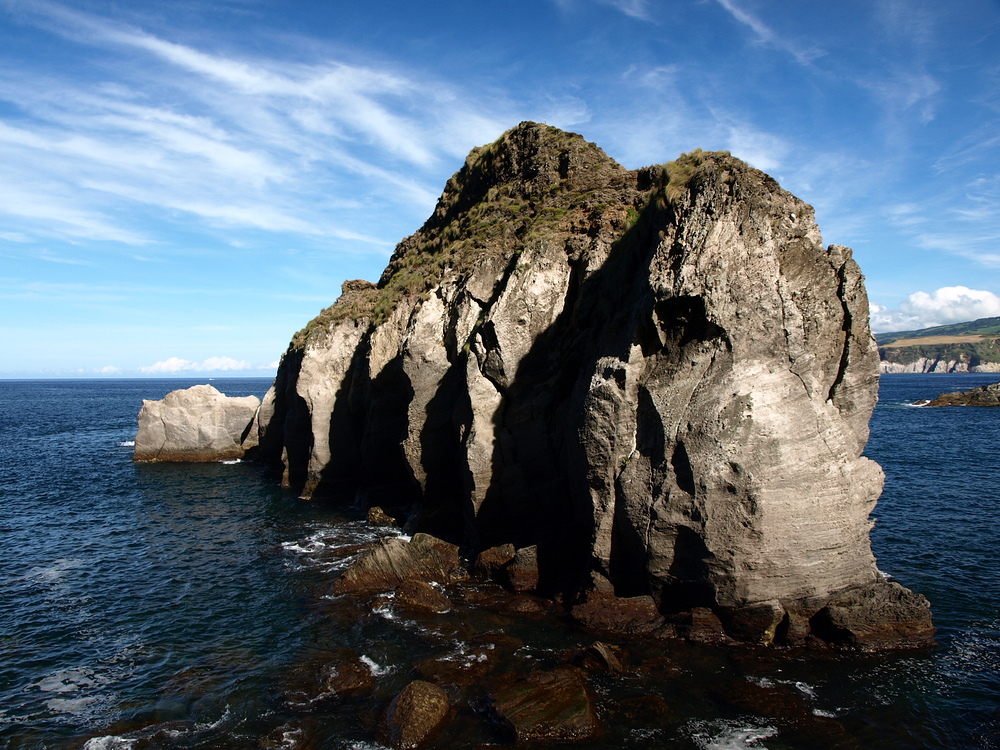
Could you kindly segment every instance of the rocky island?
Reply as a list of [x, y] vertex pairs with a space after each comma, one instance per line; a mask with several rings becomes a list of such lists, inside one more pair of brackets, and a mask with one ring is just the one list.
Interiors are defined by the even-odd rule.
[[930, 401], [916, 402], [921, 406], [968, 406], [991, 407], [1000, 406], [1000, 382], [972, 388], [966, 391], [942, 393]]
[[238, 459], [243, 457], [248, 449], [256, 446], [256, 431], [252, 428], [261, 401], [256, 396], [227, 397], [211, 385], [198, 385], [190, 388], [171, 392], [163, 400], [144, 400], [138, 416], [138, 426], [133, 455], [134, 461], [203, 462]]
[[296, 334], [253, 421], [250, 456], [273, 465], [301, 496], [376, 506], [405, 521], [414, 541], [386, 540], [362, 556], [336, 584], [339, 592], [391, 589], [415, 580], [448, 583], [466, 576], [464, 558], [516, 591], [533, 591], [560, 602], [586, 627], [706, 640], [793, 645], [841, 645], [869, 650], [930, 645], [934, 634], [927, 600], [880, 575], [869, 544], [870, 516], [883, 485], [881, 468], [862, 455], [877, 394], [879, 355], [870, 331], [862, 276], [847, 247], [823, 246], [811, 207], [784, 191], [772, 178], [723, 152], [692, 152], [664, 165], [628, 171], [582, 137], [540, 124], [522, 123], [491, 145], [473, 150], [422, 228], [399, 244], [379, 282], [346, 281], [339, 299]]

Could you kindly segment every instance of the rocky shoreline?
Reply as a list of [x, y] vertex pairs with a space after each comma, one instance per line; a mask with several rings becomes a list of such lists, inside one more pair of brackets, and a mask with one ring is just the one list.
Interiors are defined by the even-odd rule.
[[[452, 585], [458, 570], [501, 579], [514, 596], [538, 596], [561, 607], [581, 627], [646, 637], [787, 646], [834, 645], [865, 650], [921, 647], [934, 643], [930, 609], [924, 597], [882, 579], [867, 536], [884, 475], [863, 453], [878, 386], [878, 352], [868, 326], [868, 303], [859, 269], [845, 246], [823, 246], [811, 207], [780, 188], [771, 178], [725, 153], [693, 152], [670, 163], [629, 172], [578, 135], [524, 122], [492, 144], [472, 152], [422, 229], [400, 243], [379, 283], [346, 282], [340, 299], [294, 337], [271, 388], [247, 425], [207, 416], [196, 430], [173, 430], [182, 437], [225, 429], [241, 455], [273, 466], [301, 497], [380, 508], [385, 517], [403, 519], [413, 542], [388, 541], [369, 550], [334, 584], [337, 595], [431, 595], [422, 584]], [[150, 406], [139, 428], [161, 436], [172, 418]], [[157, 459], [185, 453], [157, 439]], [[180, 422], [197, 419], [197, 409], [178, 410]]]
[[[707, 608], [671, 617], [661, 615], [650, 597], [617, 598], [610, 591], [570, 607], [539, 595], [533, 587], [539, 578], [532, 551], [495, 548], [481, 552], [473, 562], [463, 557], [458, 547], [418, 532], [411, 538], [390, 535], [370, 544], [334, 583], [331, 594], [343, 626], [391, 609], [416, 622], [461, 621], [492, 612], [502, 619], [493, 624], [505, 632], [455, 635], [474, 644], [462, 657], [433, 658], [396, 665], [408, 678], [392, 694], [381, 693], [377, 677], [359, 654], [347, 648], [308, 668], [316, 680], [298, 688], [296, 701], [373, 701], [378, 708], [367, 718], [373, 737], [394, 748], [412, 748], [434, 743], [468, 722], [479, 722], [481, 731], [507, 742], [584, 742], [600, 736], [605, 722], [620, 722], [633, 728], [662, 729], [674, 722], [674, 709], [655, 692], [641, 693], [641, 687], [685, 680], [683, 669], [668, 656], [669, 644], [688, 643], [694, 648], [726, 646], [753, 659], [752, 650], [727, 634], [720, 620]], [[907, 623], [897, 621], [892, 635], [878, 618], [868, 618], [869, 630], [847, 637], [847, 620], [860, 621], [857, 603], [844, 601], [816, 615], [827, 626], [816, 630], [833, 635], [829, 643], [812, 634], [802, 637], [786, 631], [779, 643], [792, 654], [804, 649], [819, 656], [833, 649], [878, 650], [910, 638], [914, 645], [925, 645], [929, 634], [919, 629], [920, 615]], [[789, 729], [823, 745], [844, 732], [836, 720], [815, 715], [801, 697], [769, 685], [744, 684], [737, 690], [729, 684], [718, 693], [730, 704], [772, 712], [778, 704]], [[569, 647], [543, 661], [517, 657], [524, 645], [501, 622], [509, 617], [549, 622], [551, 628], [573, 628], [588, 645]], [[601, 695], [610, 685], [639, 687], [618, 696], [610, 707]], [[851, 597], [865, 598], [865, 591], [851, 593]], [[342, 550], [331, 549], [330, 556], [341, 556]]]

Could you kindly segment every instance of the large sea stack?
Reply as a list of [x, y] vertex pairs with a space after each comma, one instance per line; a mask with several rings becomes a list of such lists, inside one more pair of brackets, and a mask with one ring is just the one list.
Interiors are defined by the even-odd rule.
[[926, 645], [933, 635], [927, 601], [879, 575], [869, 542], [870, 516], [883, 484], [881, 468], [862, 455], [877, 394], [879, 356], [868, 326], [868, 304], [861, 273], [845, 246], [823, 247], [812, 209], [764, 174], [726, 153], [696, 151], [667, 164], [629, 172], [584, 138], [543, 125], [525, 122], [468, 157], [422, 228], [399, 244], [378, 284], [346, 282], [341, 297], [294, 337], [259, 412], [259, 457], [282, 467], [285, 482], [305, 496], [364, 501], [409, 518], [409, 526], [476, 551], [500, 544], [537, 548], [540, 590], [573, 602], [595, 596], [650, 596], [663, 614], [711, 610], [732, 637], [759, 642], [803, 642], [811, 637], [868, 648]]

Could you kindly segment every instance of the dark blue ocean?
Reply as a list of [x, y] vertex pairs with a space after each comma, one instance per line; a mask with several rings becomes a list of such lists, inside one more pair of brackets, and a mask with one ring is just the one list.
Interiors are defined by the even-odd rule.
[[[455, 612], [420, 621], [386, 600], [360, 608], [331, 595], [330, 582], [349, 561], [352, 546], [374, 538], [357, 509], [338, 509], [299, 500], [279, 487], [276, 478], [254, 464], [136, 465], [130, 460], [138, 410], [144, 398], [157, 399], [196, 380], [84, 380], [78, 381], [0, 381], [0, 748], [378, 748], [373, 731], [385, 703], [409, 681], [421, 659], [487, 664], [497, 671], [553, 666], [590, 640], [554, 612], [521, 617], [456, 605]], [[871, 538], [881, 571], [930, 598], [939, 632], [937, 648], [917, 653], [869, 655], [694, 646], [680, 643], [624, 643], [634, 670], [623, 677], [593, 678], [604, 735], [586, 748], [1000, 748], [1000, 409], [912, 407], [913, 400], [995, 381], [996, 375], [883, 376], [867, 454], [882, 465], [888, 478]], [[318, 682], [322, 670], [347, 648], [369, 667], [376, 685], [361, 698], [331, 699]], [[467, 694], [457, 697], [454, 717], [436, 747], [502, 746]], [[262, 379], [216, 379], [213, 384], [228, 395], [263, 394], [270, 382]], [[661, 710], [653, 717], [635, 709], [652, 696]]]

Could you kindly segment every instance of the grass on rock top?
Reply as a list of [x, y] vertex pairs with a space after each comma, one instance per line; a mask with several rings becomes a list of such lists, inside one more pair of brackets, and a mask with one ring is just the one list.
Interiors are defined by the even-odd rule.
[[[641, 206], [622, 205], [618, 185], [635, 179], [636, 172], [625, 172], [593, 144], [553, 128], [544, 129], [538, 151], [548, 147], [547, 158], [559, 160], [558, 178], [545, 185], [544, 180], [553, 176], [552, 170], [528, 182], [510, 163], [510, 154], [503, 151], [504, 137], [489, 146], [473, 150], [462, 169], [450, 179], [434, 214], [418, 232], [400, 242], [378, 284], [362, 281], [345, 281], [340, 299], [322, 311], [292, 338], [291, 348], [301, 348], [316, 335], [347, 319], [376, 326], [386, 320], [405, 297], [423, 301], [447, 274], [458, 277], [468, 275], [483, 257], [498, 257], [507, 262], [533, 242], [562, 242], [572, 231], [585, 229], [610, 209], [626, 209], [624, 232], [633, 226], [640, 218]], [[704, 170], [733, 161], [728, 152], [705, 152], [698, 148], [666, 164], [645, 170], [654, 175], [643, 206], [660, 197], [668, 205], [685, 196], [694, 177]], [[566, 165], [576, 155], [584, 165], [606, 163], [610, 185], [594, 185], [594, 176], [580, 168], [570, 177]], [[504, 181], [496, 183], [494, 172]]]

